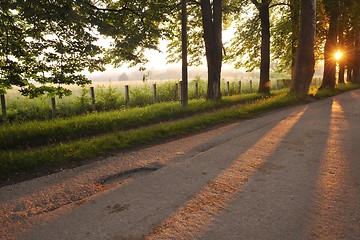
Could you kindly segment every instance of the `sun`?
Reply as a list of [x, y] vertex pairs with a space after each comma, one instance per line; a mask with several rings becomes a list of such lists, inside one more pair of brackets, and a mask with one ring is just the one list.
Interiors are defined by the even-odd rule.
[[334, 56], [337, 61], [341, 59], [343, 55], [343, 54], [339, 49], [334, 55]]

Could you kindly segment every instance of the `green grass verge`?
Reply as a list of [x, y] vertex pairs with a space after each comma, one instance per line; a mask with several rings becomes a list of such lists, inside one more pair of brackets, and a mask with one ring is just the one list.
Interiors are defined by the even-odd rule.
[[[128, 130], [119, 130], [115, 132], [81, 140], [57, 144], [36, 149], [20, 150], [10, 150], [0, 152], [0, 179], [5, 180], [10, 176], [16, 173], [25, 173], [44, 168], [54, 168], [69, 163], [84, 162], [97, 157], [105, 156], [111, 152], [137, 147], [143, 144], [153, 143], [162, 140], [198, 132], [205, 129], [222, 123], [226, 123], [238, 119], [245, 119], [275, 109], [300, 103], [302, 99], [282, 91], [275, 94], [267, 98], [261, 98], [252, 96], [247, 98], [248, 103], [244, 104], [231, 105], [240, 100], [235, 97], [224, 98], [222, 102], [204, 102], [198, 105], [190, 103], [188, 108], [191, 113], [202, 112], [199, 114], [163, 123], [158, 119], [157, 123]], [[360, 86], [347, 85], [335, 90], [334, 94], [340, 93], [344, 91], [359, 88]], [[217, 109], [217, 111], [205, 112], [202, 107], [207, 108], [210, 106], [213, 110]], [[325, 94], [320, 92], [318, 96], [328, 96], [329, 92]], [[150, 123], [150, 120], [146, 120], [146, 124]], [[153, 106], [152, 110], [156, 109], [157, 106]], [[135, 121], [134, 126], [138, 126]], [[222, 106], [227, 108], [220, 109]], [[77, 128], [70, 125], [73, 129]]]
[[39, 147], [46, 145], [63, 143], [118, 131], [121, 130], [127, 130], [166, 121], [169, 121], [194, 115], [202, 112], [215, 110], [221, 108], [256, 100], [263, 97], [259, 94], [248, 94], [226, 97], [221, 101], [190, 100], [188, 107], [181, 107], [178, 102], [169, 102], [161, 103], [139, 108], [133, 108], [122, 110], [92, 114], [65, 119], [58, 119], [46, 121], [34, 121], [21, 124], [4, 125], [0, 127], [0, 151]]
[[125, 131], [121, 131], [114, 133], [81, 141], [71, 142], [55, 146], [32, 150], [24, 151], [8, 151], [0, 153], [0, 179], [5, 179], [12, 174], [19, 172], [28, 172], [39, 168], [48, 167], [55, 167], [70, 162], [89, 159], [106, 155], [110, 152], [123, 149], [127, 149], [144, 144], [152, 143], [160, 140], [197, 132], [215, 125], [228, 122], [237, 119], [243, 119], [277, 108], [292, 105], [298, 102], [298, 98], [283, 93], [278, 95], [241, 106], [235, 106], [225, 109], [177, 120], [172, 122], [164, 123], [159, 123], [151, 126]]

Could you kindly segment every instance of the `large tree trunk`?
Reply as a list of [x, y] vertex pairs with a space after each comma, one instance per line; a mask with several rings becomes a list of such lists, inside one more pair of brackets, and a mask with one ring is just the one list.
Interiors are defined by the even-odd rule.
[[[344, 39], [344, 21], [343, 16], [340, 16], [339, 27], [338, 33], [339, 41], [339, 49], [343, 52], [345, 48]], [[339, 59], [339, 68], [338, 79], [338, 83], [345, 83], [345, 57], [347, 56], [343, 56], [343, 57]]]
[[181, 97], [181, 105], [185, 107], [188, 103], [188, 71], [187, 50], [188, 46], [187, 39], [187, 0], [183, 0], [181, 1], [182, 7], [182, 78]]
[[353, 64], [354, 68], [353, 75], [353, 83], [360, 83], [360, 24], [358, 24], [358, 26], [356, 30], [355, 31], [355, 47]]
[[299, 32], [300, 22], [300, 2], [297, 0], [291, 0], [290, 2], [291, 6], [291, 10], [292, 28], [291, 38], [292, 49], [292, 53], [291, 72], [291, 77], [293, 80], [294, 70], [295, 70], [296, 54], [297, 49]]
[[336, 60], [334, 57], [334, 55], [337, 49], [336, 50], [337, 42], [337, 36], [338, 16], [337, 11], [334, 11], [329, 17], [329, 28], [326, 39], [324, 50], [324, 68], [322, 85], [321, 85], [320, 89], [325, 88], [327, 88], [334, 89], [336, 84]]
[[259, 89], [258, 92], [260, 93], [269, 94], [270, 92], [270, 26], [269, 5], [269, 1], [263, 1], [263, 2], [258, 9], [260, 13], [261, 29], [261, 55], [260, 78]]
[[320, 88], [327, 88], [334, 89], [336, 82], [336, 61], [334, 57], [335, 51], [334, 45], [336, 47], [337, 37], [336, 24], [334, 19], [330, 20], [330, 24], [329, 28], [324, 49], [324, 66], [323, 79], [322, 84]]
[[204, 38], [205, 46], [207, 63], [208, 71], [208, 80], [207, 99], [221, 99], [220, 84], [221, 75], [222, 59], [222, 0], [213, 0], [213, 10], [211, 5], [210, 0], [201, 0], [202, 22], [203, 20]]
[[316, 25], [316, 0], [301, 0], [300, 27], [299, 39], [297, 51], [295, 67], [293, 76], [291, 84], [291, 92], [294, 93], [305, 95], [307, 94], [313, 77], [315, 64], [314, 50], [314, 46]]
[[346, 46], [347, 46], [345, 54], [346, 60], [347, 79], [345, 80], [348, 82], [353, 82], [353, 65], [355, 53], [355, 45], [354, 40], [355, 42], [354, 30], [353, 30], [346, 32]]

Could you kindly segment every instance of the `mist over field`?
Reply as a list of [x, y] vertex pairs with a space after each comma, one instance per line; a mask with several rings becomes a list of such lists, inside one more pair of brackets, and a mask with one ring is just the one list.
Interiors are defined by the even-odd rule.
[[[147, 67], [145, 71], [141, 72], [138, 67], [128, 68], [109, 69], [103, 72], [89, 73], [85, 74], [94, 82], [105, 82], [130, 81], [134, 80], [137, 81], [142, 80], [144, 75], [146, 75], [148, 80], [181, 80], [181, 65], [174, 64], [157, 67], [156, 65]], [[236, 69], [229, 65], [225, 65], [222, 69], [222, 78], [229, 80], [246, 80], [247, 78], [251, 79], [259, 77], [259, 71], [247, 72], [242, 69]], [[189, 67], [189, 80], [194, 80], [198, 75], [202, 79], [207, 79], [207, 70], [205, 66], [199, 66], [197, 67]], [[270, 78], [290, 78], [289, 74], [283, 73], [278, 73], [272, 72]], [[315, 77], [318, 77], [322, 75], [323, 64], [318, 65], [315, 73]]]

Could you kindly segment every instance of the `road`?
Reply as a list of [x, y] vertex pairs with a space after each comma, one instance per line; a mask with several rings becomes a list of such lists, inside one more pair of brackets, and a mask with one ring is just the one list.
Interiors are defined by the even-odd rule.
[[193, 239], [360, 239], [360, 91], [358, 90], [308, 104], [280, 110], [251, 120], [241, 121], [214, 129], [210, 131], [139, 150], [115, 155], [89, 165], [6, 187], [0, 188], [0, 239]]

